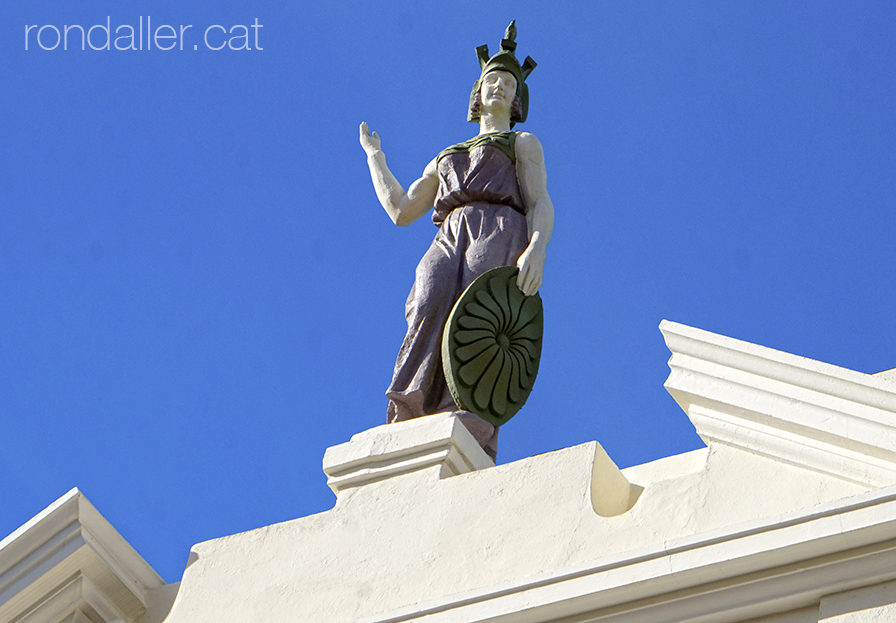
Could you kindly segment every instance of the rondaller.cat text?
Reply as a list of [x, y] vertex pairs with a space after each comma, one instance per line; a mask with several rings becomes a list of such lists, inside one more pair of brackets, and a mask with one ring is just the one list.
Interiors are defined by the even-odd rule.
[[[165, 24], [153, 26], [151, 16], [145, 16], [140, 16], [137, 25], [121, 24], [112, 30], [111, 17], [107, 16], [106, 24], [97, 24], [87, 28], [75, 24], [58, 27], [51, 24], [41, 26], [25, 24], [25, 50], [40, 48], [44, 51], [78, 49], [134, 51], [171, 50], [198, 49], [203, 46], [210, 50], [263, 50], [259, 42], [259, 31], [263, 26], [256, 17], [253, 24], [248, 25], [237, 24], [228, 28], [218, 24], [210, 25], [202, 31], [201, 27], [191, 31], [194, 25], [181, 25], [177, 27]], [[197, 40], [198, 32], [202, 32], [202, 43], [188, 43], [187, 38]]]

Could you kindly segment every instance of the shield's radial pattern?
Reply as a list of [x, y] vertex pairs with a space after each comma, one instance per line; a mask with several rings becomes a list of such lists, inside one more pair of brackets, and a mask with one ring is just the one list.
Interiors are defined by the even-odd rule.
[[501, 333], [507, 330], [511, 313], [509, 306], [509, 301], [507, 295], [507, 283], [496, 277], [489, 280], [489, 292], [492, 296], [494, 301], [501, 312], [500, 317], [500, 325], [498, 329]]
[[519, 411], [528, 398], [536, 377], [540, 358], [543, 327], [543, 311], [541, 299], [537, 294], [530, 297], [523, 295], [516, 284], [518, 269], [514, 267], [502, 267], [485, 273], [473, 282], [456, 303], [443, 333], [442, 358], [448, 386], [459, 408], [476, 413], [496, 426], [503, 424]]

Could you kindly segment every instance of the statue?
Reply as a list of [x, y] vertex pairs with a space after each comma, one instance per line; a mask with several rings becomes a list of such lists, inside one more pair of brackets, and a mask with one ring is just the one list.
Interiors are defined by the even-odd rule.
[[525, 81], [536, 65], [529, 56], [521, 66], [515, 55], [516, 24], [511, 21], [498, 53], [489, 57], [487, 45], [476, 49], [482, 72], [471, 93], [468, 121], [480, 123], [478, 136], [444, 150], [426, 166], [421, 177], [405, 191], [387, 167], [379, 136], [363, 122], [360, 127], [360, 142], [366, 153], [373, 183], [379, 201], [395, 224], [407, 225], [433, 210], [433, 220], [439, 229], [432, 244], [416, 268], [416, 278], [406, 304], [408, 330], [396, 361], [392, 382], [386, 393], [389, 399], [386, 420], [390, 423], [453, 410], [493, 460], [497, 452], [498, 427], [471, 412], [458, 409], [446, 384], [441, 361], [441, 332], [457, 299], [476, 278], [492, 268], [518, 266], [517, 287], [527, 296], [535, 295], [542, 284], [546, 250], [553, 228], [553, 206], [547, 191], [543, 149], [537, 137], [525, 131], [511, 131], [515, 124], [526, 120], [528, 109], [528, 88]]

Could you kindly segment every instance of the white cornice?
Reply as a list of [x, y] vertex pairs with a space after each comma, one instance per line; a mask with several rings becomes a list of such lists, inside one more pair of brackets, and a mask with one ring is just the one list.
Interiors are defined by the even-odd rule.
[[867, 486], [880, 487], [896, 483], [896, 389], [888, 380], [741, 341], [664, 320], [659, 327], [673, 356], [668, 360], [671, 372], [664, 386], [688, 415], [702, 439], [708, 444], [718, 442]]
[[817, 604], [821, 596], [896, 579], [896, 487], [833, 503], [663, 543], [642, 550], [601, 558], [591, 563], [455, 595], [389, 613], [360, 619], [352, 623], [455, 623], [544, 623], [567, 620], [583, 623], [729, 623]]
[[156, 573], [77, 489], [73, 489], [0, 543], [0, 621], [32, 621], [36, 613], [54, 611], [53, 621], [87, 608], [105, 621], [132, 621], [146, 609], [146, 591], [165, 585]]

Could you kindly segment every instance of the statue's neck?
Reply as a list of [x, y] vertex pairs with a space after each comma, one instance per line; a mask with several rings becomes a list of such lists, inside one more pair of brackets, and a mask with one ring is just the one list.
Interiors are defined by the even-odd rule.
[[496, 115], [485, 112], [484, 111], [480, 118], [480, 135], [489, 133], [502, 132], [506, 132], [510, 131], [510, 122], [509, 115]]

